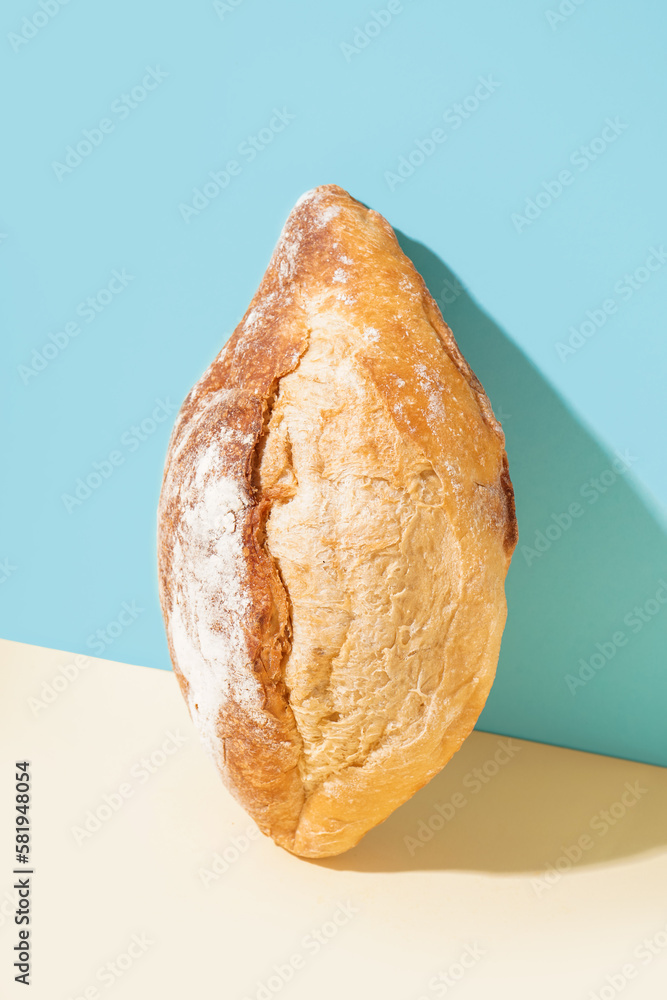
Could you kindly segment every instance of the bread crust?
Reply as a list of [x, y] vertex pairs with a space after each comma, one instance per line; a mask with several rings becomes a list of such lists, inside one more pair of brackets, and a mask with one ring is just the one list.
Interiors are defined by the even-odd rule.
[[[292, 210], [258, 291], [232, 337], [183, 403], [170, 441], [159, 507], [158, 534], [160, 596], [174, 669], [194, 720], [228, 787], [265, 833], [289, 851], [307, 857], [323, 857], [345, 851], [439, 771], [473, 729], [493, 680], [505, 618], [504, 578], [517, 540], [517, 523], [502, 430], [481, 385], [463, 357], [424, 282], [401, 249], [388, 222], [335, 185], [325, 185], [305, 194]], [[292, 643], [292, 608], [278, 565], [267, 545], [266, 524], [276, 497], [263, 492], [258, 469], [274, 402], [283, 377], [296, 371], [309, 346], [310, 331], [321, 316], [345, 323], [354, 341], [354, 364], [385, 406], [401, 437], [424, 452], [442, 484], [443, 506], [457, 545], [456, 605], [447, 630], [447, 653], [438, 687], [429, 698], [421, 731], [404, 743], [395, 738], [373, 750], [362, 763], [347, 767], [306, 791], [299, 766], [305, 749], [284, 678]]]

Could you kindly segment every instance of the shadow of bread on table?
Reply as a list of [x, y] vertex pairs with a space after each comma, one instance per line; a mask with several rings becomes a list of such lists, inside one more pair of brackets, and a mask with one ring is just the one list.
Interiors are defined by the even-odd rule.
[[380, 825], [369, 832], [356, 848], [340, 856], [315, 862], [340, 870], [379, 871], [426, 870], [456, 870], [539, 875], [551, 865], [571, 870], [616, 861], [663, 848], [667, 843], [667, 769], [479, 732], [474, 732], [441, 773]]

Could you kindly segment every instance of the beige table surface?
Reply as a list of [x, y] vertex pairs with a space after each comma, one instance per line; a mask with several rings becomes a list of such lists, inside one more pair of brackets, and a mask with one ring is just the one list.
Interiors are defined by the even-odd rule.
[[[667, 995], [667, 772], [659, 768], [477, 732], [443, 772], [352, 851], [336, 859], [314, 863], [293, 858], [261, 835], [225, 790], [198, 742], [171, 673], [100, 660], [1, 641], [2, 672], [0, 798], [0, 997], [39, 1000], [180, 998], [322, 1000], [338, 997], [414, 1000], [421, 998], [614, 998], [664, 1000]], [[32, 773], [32, 986], [14, 983], [13, 946], [17, 943], [13, 808], [14, 761], [28, 758]]]

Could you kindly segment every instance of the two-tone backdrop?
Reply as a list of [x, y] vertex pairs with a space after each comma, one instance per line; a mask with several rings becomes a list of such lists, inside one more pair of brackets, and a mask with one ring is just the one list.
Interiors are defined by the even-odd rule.
[[339, 0], [334, 4], [237, 0], [175, 5], [146, 1], [8, 0], [0, 14], [1, 77], [4, 94], [0, 266], [4, 275], [1, 467], [4, 473], [0, 580], [1, 636], [25, 642], [164, 669], [170, 667], [156, 593], [155, 511], [169, 432], [180, 402], [238, 323], [263, 273], [285, 218], [301, 192], [320, 183], [337, 183], [388, 218], [429, 285], [505, 426], [521, 536], [508, 581], [509, 616], [496, 683], [479, 726], [492, 731], [666, 765], [667, 587], [665, 420], [667, 267], [665, 10], [658, 4], [563, 0], [443, 2], [436, 0]]

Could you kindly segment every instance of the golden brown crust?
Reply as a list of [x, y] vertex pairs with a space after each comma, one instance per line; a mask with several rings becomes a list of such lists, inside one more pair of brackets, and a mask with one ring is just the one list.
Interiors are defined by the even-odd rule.
[[[483, 389], [465, 361], [423, 281], [400, 248], [387, 221], [330, 184], [305, 194], [292, 212], [259, 289], [230, 340], [183, 404], [170, 443], [159, 511], [160, 593], [174, 667], [191, 712], [230, 789], [262, 828], [282, 846], [304, 856], [324, 856], [345, 850], [441, 769], [473, 727], [492, 683], [505, 614], [503, 581], [517, 539], [516, 520], [502, 432]], [[266, 522], [274, 503], [285, 501], [279, 490], [263, 493], [257, 470], [280, 381], [296, 370], [309, 348], [310, 332], [322, 319], [345, 328], [356, 371], [385, 407], [403, 439], [426, 455], [444, 489], [442, 505], [456, 541], [456, 558], [465, 569], [455, 582], [458, 600], [447, 634], [447, 659], [428, 707], [428, 725], [404, 747], [397, 740], [381, 742], [360, 765], [349, 766], [306, 791], [299, 768], [305, 749], [284, 681], [292, 642], [290, 598], [266, 539]]]

